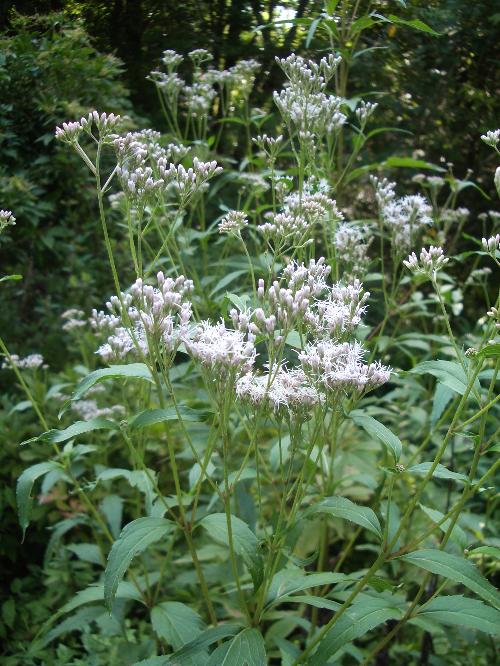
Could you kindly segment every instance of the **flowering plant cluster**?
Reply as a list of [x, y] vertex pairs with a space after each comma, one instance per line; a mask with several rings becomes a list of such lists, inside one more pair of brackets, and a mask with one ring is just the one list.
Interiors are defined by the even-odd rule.
[[[372, 664], [402, 636], [443, 632], [441, 624], [498, 636], [500, 597], [488, 579], [498, 543], [465, 512], [481, 493], [490, 511], [495, 501], [489, 485], [498, 464], [492, 461], [498, 429], [499, 295], [488, 280], [500, 256], [499, 216], [493, 210], [470, 251], [476, 263], [460, 283], [452, 257], [471, 213], [456, 203], [468, 181], [458, 181], [451, 172], [414, 178], [412, 194], [397, 195], [395, 182], [373, 175], [359, 210], [345, 196], [359, 172], [352, 167], [368, 137], [365, 127], [376, 119], [377, 103], [358, 100], [354, 109], [333, 85], [344, 74], [342, 57], [333, 52], [317, 61], [293, 54], [277, 60], [286, 80], [273, 96], [279, 133], [245, 137], [248, 173], [233, 172], [219, 149], [225, 144], [216, 120], [240, 117], [247, 131], [252, 128], [250, 97], [260, 66], [245, 60], [224, 71], [210, 66], [211, 54], [199, 48], [185, 56], [166, 50], [160, 68], [150, 74], [165, 115], [167, 135], [150, 129], [129, 131], [129, 119], [96, 111], [56, 128], [55, 137], [77, 152], [95, 182], [100, 225], [110, 265], [109, 299], [88, 313], [78, 306], [62, 313], [61, 329], [83, 357], [63, 382], [52, 382], [47, 363], [38, 352], [19, 359], [0, 338], [4, 369], [12, 371], [43, 429], [25, 443], [38, 442], [40, 460], [22, 472], [16, 487], [20, 522], [25, 533], [32, 517], [34, 484], [41, 478], [43, 498], [73, 497], [79, 503], [55, 524], [47, 559], [66, 547], [86, 570], [87, 587], [64, 601], [27, 651], [34, 664], [39, 650], [74, 631], [95, 632], [134, 646], [132, 663], [152, 666], [182, 664], [287, 665]], [[485, 294], [485, 308], [476, 329], [464, 335], [454, 319], [464, 305], [463, 293]], [[16, 223], [12, 212], [1, 210], [0, 233]], [[482, 140], [496, 150], [499, 131], [488, 131]], [[339, 149], [350, 136], [353, 148], [347, 159]], [[370, 565], [359, 564], [360, 551], [370, 553]], [[444, 503], [435, 489], [447, 482]]]

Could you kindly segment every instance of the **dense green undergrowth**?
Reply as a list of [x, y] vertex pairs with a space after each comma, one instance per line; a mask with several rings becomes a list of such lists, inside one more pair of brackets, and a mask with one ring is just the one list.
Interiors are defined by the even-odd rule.
[[[3, 397], [2, 438], [6, 443], [6, 463], [17, 479], [15, 500], [21, 531], [7, 521], [8, 535], [3, 544], [10, 579], [1, 609], [5, 664], [283, 665], [495, 663], [500, 622], [500, 596], [495, 586], [498, 571], [498, 421], [500, 216], [495, 201], [466, 173], [460, 179], [449, 165], [402, 154], [373, 158], [373, 144], [399, 130], [377, 124], [381, 103], [349, 94], [350, 75], [360, 37], [384, 23], [435, 37], [429, 25], [387, 13], [357, 13], [361, 3], [328, 2], [324, 12], [302, 25], [305, 46], [321, 39], [321, 52], [279, 60], [284, 82], [264, 108], [254, 108], [251, 93], [260, 74], [258, 59], [241, 61], [222, 71], [203, 48], [182, 56], [169, 49], [149, 77], [164, 116], [165, 132], [143, 129], [98, 89], [105, 76], [89, 70], [102, 109], [81, 115], [86, 96], [55, 132], [54, 159], [61, 179], [93, 189], [98, 220], [79, 242], [84, 254], [68, 262], [70, 302], [61, 296], [60, 324], [50, 319], [50, 337], [69, 351], [61, 371], [51, 368], [36, 347], [24, 354], [0, 337], [4, 376], [11, 375], [14, 387]], [[8, 200], [0, 217], [3, 235], [13, 247], [32, 238]], [[93, 272], [85, 251], [100, 257], [99, 278], [89, 290], [75, 271]], [[498, 155], [500, 132], [493, 128], [476, 139]], [[489, 212], [479, 215], [462, 203], [471, 195], [485, 198]], [[7, 273], [0, 287], [26, 289], [26, 280]], [[6, 507], [14, 505], [13, 486], [3, 494]], [[499, 176], [492, 173], [490, 191], [500, 190]], [[127, 109], [124, 93], [108, 90]], [[55, 252], [70, 251], [54, 237]], [[43, 192], [32, 205], [43, 211]]]

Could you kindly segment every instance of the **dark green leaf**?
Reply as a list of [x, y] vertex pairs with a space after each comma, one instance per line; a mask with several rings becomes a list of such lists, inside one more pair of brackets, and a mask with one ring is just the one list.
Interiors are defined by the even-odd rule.
[[310, 507], [304, 512], [303, 516], [308, 517], [318, 514], [325, 514], [350, 521], [365, 528], [380, 538], [382, 535], [380, 523], [375, 513], [368, 507], [358, 505], [346, 498], [333, 496], [325, 499]]
[[478, 600], [464, 597], [460, 595], [453, 595], [439, 597], [433, 600], [420, 611], [417, 613], [416, 618], [424, 618], [433, 622], [479, 630], [493, 635], [500, 636], [500, 612]]
[[23, 540], [27, 528], [29, 524], [32, 507], [32, 503], [31, 492], [34, 484], [37, 479], [52, 471], [61, 469], [60, 465], [53, 461], [49, 461], [36, 464], [24, 470], [17, 482], [16, 491], [16, 497], [19, 522], [23, 532]]
[[398, 437], [390, 430], [385, 426], [374, 418], [368, 415], [365, 415], [357, 410], [350, 413], [350, 416], [354, 423], [365, 430], [370, 435], [380, 440], [392, 455], [396, 463], [399, 459], [402, 452], [402, 444]]
[[124, 527], [119, 538], [113, 545], [109, 554], [104, 577], [104, 588], [106, 605], [110, 608], [116, 593], [117, 588], [134, 557], [141, 553], [150, 545], [163, 539], [171, 530], [172, 523], [164, 518], [144, 517], [135, 520]]
[[442, 576], [457, 583], [461, 583], [487, 601], [496, 606], [500, 606], [500, 595], [493, 585], [483, 577], [473, 563], [462, 557], [448, 553], [444, 551], [432, 549], [423, 549], [398, 558], [399, 559], [419, 567], [423, 569]]
[[[243, 559], [251, 574], [255, 590], [259, 587], [262, 581], [262, 559], [258, 550], [259, 544], [258, 539], [245, 522], [235, 516], [231, 515], [231, 525], [234, 551]], [[229, 544], [228, 528], [227, 524], [226, 515], [222, 513], [214, 513], [203, 518], [200, 524], [207, 532], [211, 538], [226, 545]]]
[[258, 629], [246, 628], [230, 640], [218, 647], [212, 654], [206, 666], [267, 666], [267, 661], [264, 640]]
[[193, 639], [197, 637], [204, 629], [204, 623], [198, 613], [185, 604], [178, 602], [164, 602], [154, 607], [151, 612], [151, 618], [153, 629], [157, 635], [173, 648], [174, 650], [178, 650]]

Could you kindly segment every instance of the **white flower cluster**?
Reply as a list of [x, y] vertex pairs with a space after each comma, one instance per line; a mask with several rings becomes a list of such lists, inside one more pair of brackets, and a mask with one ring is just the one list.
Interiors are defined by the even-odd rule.
[[494, 320], [496, 329], [500, 331], [500, 310], [495, 307], [491, 307], [489, 311], [487, 311], [487, 316]]
[[355, 113], [363, 129], [369, 119], [374, 113], [379, 104], [376, 103], [366, 102], [361, 99], [360, 103], [356, 109]]
[[367, 364], [363, 362], [364, 350], [358, 342], [351, 343], [347, 342], [341, 343], [330, 340], [321, 340], [308, 345], [299, 355], [299, 359], [306, 374], [314, 384], [327, 391], [340, 392], [355, 392], [360, 393], [371, 390], [387, 382], [390, 377], [390, 370], [378, 362]]
[[45, 369], [49, 366], [46, 364], [42, 355], [38, 353], [34, 353], [22, 358], [15, 354], [10, 354], [10, 361], [7, 357], [2, 366], [3, 369], [8, 368], [16, 367], [19, 369], [24, 369], [35, 370], [40, 368]]
[[500, 129], [495, 130], [486, 131], [488, 132], [484, 135], [480, 135], [483, 142], [492, 147], [496, 148], [496, 147], [500, 141]]
[[84, 400], [79, 400], [71, 403], [71, 410], [83, 420], [89, 420], [100, 417], [117, 417], [122, 416], [125, 412], [125, 408], [119, 404], [112, 407], [108, 407], [100, 408], [94, 399], [88, 399]]
[[98, 353], [106, 363], [122, 359], [131, 353], [140, 353], [147, 354], [151, 349], [150, 341], [154, 341], [154, 347], [159, 349], [160, 353], [174, 353], [183, 339], [187, 335], [192, 314], [191, 303], [186, 297], [193, 290], [193, 283], [182, 275], [175, 279], [165, 277], [163, 273], [158, 272], [156, 288], [144, 283], [139, 277], [126, 293], [122, 293], [120, 298], [114, 295], [106, 305], [108, 313], [93, 311], [91, 321], [93, 328], [108, 335], [107, 341], [98, 349]]
[[359, 280], [350, 285], [336, 284], [329, 286], [327, 280], [330, 269], [323, 257], [317, 261], [312, 260], [308, 265], [291, 263], [284, 269], [280, 281], [276, 280], [267, 291], [263, 280], [259, 280], [258, 296], [263, 305], [253, 310], [239, 311], [232, 309], [230, 314], [235, 330], [254, 336], [261, 335], [271, 348], [282, 345], [285, 336], [292, 330], [300, 330], [303, 341], [310, 340], [298, 355], [299, 365], [289, 369], [286, 365], [268, 366], [267, 372], [248, 372], [237, 381], [236, 392], [238, 397], [253, 407], [267, 408], [282, 414], [287, 412], [303, 418], [311, 408], [324, 402], [330, 393], [335, 398], [346, 392], [361, 394], [389, 381], [390, 370], [378, 363], [364, 364], [361, 344], [346, 341], [354, 329], [361, 321], [369, 294], [363, 292]]
[[9, 226], [15, 226], [16, 219], [11, 211], [2, 209], [0, 212], [0, 234], [3, 230]]
[[223, 320], [214, 324], [205, 321], [196, 326], [189, 337], [184, 338], [185, 346], [189, 354], [205, 368], [211, 371], [212, 378], [227, 383], [231, 377], [236, 377], [250, 370], [254, 362], [256, 354], [254, 342], [256, 338], [250, 333], [245, 334], [242, 330], [227, 329]]
[[207, 186], [208, 180], [222, 172], [222, 167], [218, 166], [216, 161], [204, 162], [200, 161], [197, 157], [194, 157], [192, 167], [186, 168], [180, 164], [178, 165], [171, 164], [167, 167], [159, 163], [159, 173], [163, 182], [167, 185], [168, 189], [174, 191], [184, 204], [188, 200], [196, 193], [204, 191]]
[[61, 127], [56, 127], [55, 134], [55, 138], [70, 144], [78, 141], [82, 130], [91, 136], [93, 127], [98, 131], [99, 138], [104, 140], [112, 137], [118, 128], [122, 121], [121, 116], [110, 113], [99, 113], [95, 110], [89, 113], [87, 117], [83, 117], [78, 121], [63, 122]]
[[260, 225], [256, 228], [268, 239], [278, 244], [284, 241], [298, 243], [304, 242], [307, 238], [312, 236], [313, 228], [328, 221], [343, 219], [342, 213], [338, 209], [335, 201], [321, 192], [311, 193], [304, 191], [301, 196], [297, 193], [291, 193], [284, 197], [282, 210], [278, 213], [272, 213], [268, 215], [269, 221]]
[[366, 239], [368, 232], [367, 228], [345, 223], [339, 225], [335, 232], [333, 243], [335, 247], [337, 261], [344, 267], [344, 276], [349, 279], [362, 278], [366, 272], [370, 261], [368, 253], [371, 238], [367, 243]]
[[117, 153], [117, 173], [124, 193], [134, 206], [143, 206], [149, 201], [150, 197], [168, 186], [170, 169], [175, 167], [171, 160], [177, 161], [187, 154], [188, 150], [185, 146], [169, 143], [165, 149], [160, 143], [160, 133], [149, 130], [143, 130], [115, 138], [113, 142]]
[[61, 316], [64, 322], [62, 330], [69, 332], [86, 326], [88, 322], [85, 318], [85, 314], [83, 310], [75, 308], [71, 308], [62, 313]]
[[302, 368], [296, 367], [289, 370], [284, 366], [280, 366], [275, 373], [256, 374], [248, 373], [241, 377], [236, 386], [236, 394], [239, 399], [254, 407], [264, 408], [285, 415], [289, 413], [301, 414], [324, 402], [324, 396], [310, 384]]
[[280, 92], [274, 91], [274, 100], [291, 134], [297, 133], [300, 140], [312, 142], [341, 128], [346, 121], [346, 117], [340, 110], [342, 102], [341, 98], [326, 93], [326, 87], [342, 58], [331, 55], [327, 58], [322, 58], [319, 63], [292, 54], [286, 58], [277, 60], [288, 80], [284, 88]]
[[491, 237], [487, 239], [482, 237], [482, 245], [483, 249], [487, 252], [493, 257], [495, 257], [497, 252], [500, 252], [500, 234], [495, 234], [497, 235]]
[[424, 227], [432, 225], [432, 209], [427, 200], [420, 195], [408, 195], [401, 198], [396, 198], [395, 183], [390, 183], [385, 178], [381, 181], [375, 177], [370, 178], [376, 190], [376, 197], [382, 221], [391, 232], [393, 250], [398, 254], [402, 254], [412, 248], [417, 236]]
[[414, 252], [403, 263], [412, 273], [425, 275], [431, 279], [435, 279], [437, 272], [445, 266], [450, 260], [444, 256], [443, 248], [434, 246], [427, 249], [423, 248], [418, 258]]
[[166, 97], [172, 113], [176, 115], [179, 99], [186, 112], [195, 118], [201, 118], [210, 114], [217, 92], [216, 85], [220, 88], [220, 94], [224, 94], [234, 104], [238, 98], [247, 99], [253, 87], [256, 75], [260, 65], [254, 60], [242, 60], [227, 70], [219, 70], [211, 68], [203, 70], [202, 65], [214, 59], [206, 49], [197, 49], [188, 53], [194, 69], [190, 85], [179, 76], [176, 71], [184, 57], [171, 50], [164, 51], [162, 60], [167, 72], [155, 70], [150, 73], [149, 78]]
[[328, 288], [326, 298], [315, 300], [305, 316], [305, 321], [313, 333], [322, 337], [327, 336], [339, 340], [350, 334], [361, 323], [362, 317], [366, 309], [366, 302], [370, 296], [369, 292], [363, 292], [362, 284], [357, 279], [351, 284], [337, 283]]
[[231, 210], [221, 220], [218, 225], [219, 233], [224, 234], [222, 233], [235, 235], [241, 232], [244, 227], [248, 226], [248, 219], [246, 214], [241, 211]]

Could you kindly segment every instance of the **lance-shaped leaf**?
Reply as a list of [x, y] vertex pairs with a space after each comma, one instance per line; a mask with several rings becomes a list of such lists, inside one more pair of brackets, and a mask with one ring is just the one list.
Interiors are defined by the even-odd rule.
[[194, 422], [199, 422], [204, 420], [206, 416], [206, 412], [195, 410], [185, 406], [179, 406], [178, 411], [173, 407], [162, 409], [147, 409], [133, 417], [129, 421], [129, 427], [132, 429], [139, 429], [164, 422], [180, 420]]
[[32, 501], [31, 492], [34, 484], [37, 479], [52, 471], [63, 469], [58, 463], [51, 461], [47, 461], [32, 466], [23, 471], [17, 482], [16, 493], [16, 497], [19, 521], [21, 527], [23, 531], [23, 540], [27, 528], [29, 524], [32, 508]]
[[110, 367], [94, 371], [82, 379], [76, 387], [74, 392], [69, 401], [64, 404], [60, 414], [61, 415], [68, 409], [72, 401], [79, 400], [85, 395], [88, 390], [98, 383], [110, 379], [137, 379], [153, 383], [153, 379], [149, 369], [144, 363], [130, 363], [132, 364], [110, 366]]
[[351, 412], [350, 416], [355, 424], [362, 428], [370, 435], [380, 440], [392, 455], [396, 463], [399, 459], [402, 452], [402, 444], [399, 438], [394, 433], [381, 423], [371, 416], [362, 413], [357, 411]]
[[261, 634], [257, 629], [250, 628], [246, 628], [233, 638], [220, 646], [212, 653], [206, 666], [267, 666], [267, 661], [264, 640]]
[[[438, 464], [434, 470], [432, 477], [441, 479], [445, 479], [459, 481], [466, 483], [470, 483], [466, 475], [449, 470], [441, 464]], [[433, 464], [432, 462], [424, 462], [412, 466], [405, 471], [411, 473], [424, 475], [429, 472]]]
[[172, 530], [172, 522], [163, 518], [151, 517], [145, 517], [134, 520], [123, 528], [119, 538], [113, 545], [109, 554], [104, 577], [104, 597], [107, 605], [110, 609], [118, 587], [134, 557], [140, 554], [150, 545], [163, 539]]
[[399, 559], [419, 567], [425, 570], [445, 577], [457, 583], [461, 583], [481, 597], [495, 606], [500, 607], [500, 594], [496, 589], [488, 580], [483, 577], [473, 563], [462, 557], [448, 553], [444, 551], [432, 549], [422, 549], [400, 557]]
[[118, 424], [110, 420], [101, 417], [97, 417], [86, 421], [78, 421], [66, 428], [61, 430], [56, 429], [52, 429], [23, 443], [24, 444], [31, 443], [37, 441], [55, 444], [61, 443], [78, 436], [84, 434], [97, 430], [105, 429], [110, 430], [118, 428]]
[[178, 602], [164, 602], [152, 608], [151, 615], [151, 619], [154, 632], [175, 650], [178, 650], [191, 640], [201, 634], [204, 628], [204, 623], [198, 613], [185, 604]]
[[[236, 554], [242, 557], [251, 574], [255, 590], [259, 587], [262, 581], [262, 560], [259, 550], [259, 543], [257, 538], [245, 522], [235, 516], [231, 515], [231, 523], [233, 547]], [[224, 513], [214, 513], [203, 518], [200, 524], [214, 540], [227, 545], [229, 544], [229, 537], [226, 516]]]
[[365, 595], [363, 599], [352, 605], [349, 609], [325, 635], [318, 648], [310, 660], [310, 666], [324, 666], [335, 653], [346, 644], [364, 635], [375, 627], [391, 619], [397, 619], [401, 617], [401, 610], [395, 606], [391, 606], [390, 601], [384, 598], [372, 598]]
[[420, 618], [447, 625], [456, 626], [479, 630], [493, 635], [500, 636], [500, 612], [478, 600], [456, 595], [435, 598], [414, 616], [416, 621]]
[[368, 507], [358, 505], [346, 498], [342, 497], [332, 496], [321, 501], [308, 508], [303, 514], [304, 517], [310, 517], [317, 514], [324, 514], [350, 521], [365, 528], [381, 539], [382, 533], [380, 523], [374, 511]]

